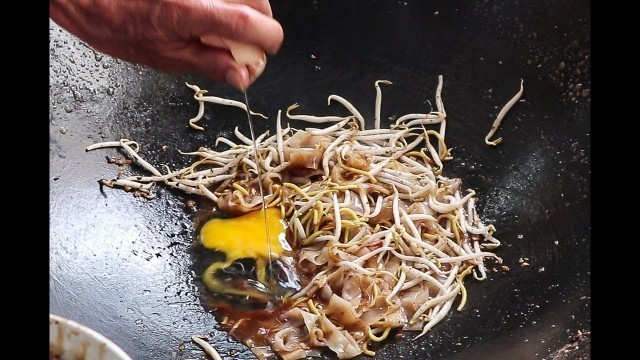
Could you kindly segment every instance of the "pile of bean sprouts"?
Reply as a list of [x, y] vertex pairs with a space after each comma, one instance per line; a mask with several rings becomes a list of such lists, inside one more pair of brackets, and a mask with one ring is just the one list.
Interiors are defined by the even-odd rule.
[[[310, 123], [312, 127], [298, 130], [282, 124], [282, 110], [277, 113], [275, 134], [263, 133], [255, 140], [259, 159], [255, 160], [253, 140], [235, 129], [236, 140], [217, 138], [215, 146], [224, 145], [224, 151], [201, 147], [196, 151], [182, 153], [198, 158], [189, 166], [175, 171], [164, 166], [164, 172], [138, 156], [138, 143], [127, 139], [90, 145], [87, 150], [110, 147], [120, 148], [132, 160], [149, 173], [103, 180], [104, 185], [123, 188], [152, 199], [156, 183], [206, 197], [222, 207], [231, 203], [247, 212], [263, 206], [256, 186], [257, 166], [261, 167], [266, 207], [279, 207], [287, 225], [287, 240], [296, 252], [295, 261], [303, 281], [301, 290], [292, 296], [278, 322], [265, 336], [271, 348], [251, 348], [259, 358], [274, 352], [284, 359], [297, 359], [315, 355], [330, 349], [340, 358], [351, 358], [360, 354], [375, 355], [367, 346], [385, 340], [393, 329], [419, 332], [416, 337], [421, 337], [446, 317], [459, 295], [458, 311], [464, 308], [467, 298], [464, 280], [469, 274], [479, 281], [486, 278], [485, 259], [502, 260], [492, 252], [500, 243], [493, 235], [495, 226], [484, 224], [476, 210], [476, 192], [462, 189], [460, 179], [447, 178], [442, 174], [443, 163], [452, 157], [445, 143], [446, 115], [442, 99], [443, 78], [439, 75], [435, 98], [436, 109], [428, 113], [410, 113], [398, 118], [387, 128], [381, 127], [381, 84], [392, 84], [384, 79], [375, 82], [376, 97], [373, 128], [366, 128], [365, 118], [349, 101], [337, 95], [329, 95], [328, 102], [336, 101], [346, 109], [346, 115], [320, 116], [293, 114], [298, 105], [291, 105], [284, 114], [290, 119]], [[203, 129], [194, 123], [202, 119], [204, 102], [243, 107], [242, 103], [211, 96], [196, 86], [188, 84], [200, 106], [198, 115], [188, 122], [192, 127]]]

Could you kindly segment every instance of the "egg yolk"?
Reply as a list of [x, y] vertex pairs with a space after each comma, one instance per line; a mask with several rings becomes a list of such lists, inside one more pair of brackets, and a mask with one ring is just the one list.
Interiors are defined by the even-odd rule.
[[[291, 250], [284, 236], [285, 229], [278, 208], [269, 208], [258, 211], [253, 211], [238, 217], [225, 219], [221, 218], [215, 218], [208, 221], [204, 224], [200, 232], [201, 241], [205, 248], [216, 250], [225, 253], [227, 258], [227, 263], [244, 258], [269, 259], [269, 250], [274, 254], [280, 255], [285, 250]], [[270, 250], [267, 244], [267, 231], [269, 236]], [[265, 218], [264, 211], [266, 211], [266, 222]]]

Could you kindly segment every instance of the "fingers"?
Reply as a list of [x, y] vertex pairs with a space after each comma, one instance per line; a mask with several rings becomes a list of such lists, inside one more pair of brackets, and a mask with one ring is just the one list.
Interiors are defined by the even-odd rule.
[[270, 17], [273, 17], [272, 10], [270, 4], [268, 0], [226, 0], [224, 1], [230, 3], [243, 4], [249, 6], [262, 13]]
[[240, 90], [246, 90], [261, 74], [265, 68], [266, 64], [266, 57], [261, 61], [246, 66], [238, 64], [228, 51], [223, 49], [210, 47], [203, 45], [200, 47], [194, 48], [188, 58], [194, 70], [214, 80], [227, 83]]
[[275, 54], [282, 44], [284, 36], [282, 27], [275, 19], [245, 4], [248, 3], [259, 3], [259, 0], [229, 0], [229, 2], [203, 2], [201, 11], [183, 11], [176, 21], [176, 25], [185, 30], [190, 38], [199, 38], [203, 36], [215, 35], [256, 46], [270, 54]]

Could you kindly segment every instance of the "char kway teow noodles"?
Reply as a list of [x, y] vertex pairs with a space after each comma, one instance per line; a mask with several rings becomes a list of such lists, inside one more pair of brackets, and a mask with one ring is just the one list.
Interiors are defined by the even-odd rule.
[[[104, 185], [120, 188], [153, 199], [157, 184], [198, 196], [211, 210], [195, 221], [196, 248], [215, 255], [203, 267], [199, 279], [214, 301], [220, 325], [261, 359], [275, 355], [288, 360], [331, 353], [343, 360], [363, 354], [374, 356], [372, 349], [401, 330], [408, 336], [423, 337], [455, 309], [462, 311], [467, 300], [466, 279], [485, 280], [488, 263], [502, 262], [493, 251], [500, 245], [493, 225], [484, 223], [476, 210], [477, 195], [457, 178], [448, 178], [444, 173], [444, 163], [453, 157], [445, 142], [446, 113], [442, 98], [443, 76], [438, 76], [434, 109], [428, 113], [409, 113], [390, 121], [389, 127], [381, 127], [382, 88], [391, 81], [375, 81], [374, 119], [367, 119], [346, 99], [335, 94], [328, 97], [329, 104], [337, 103], [343, 115], [319, 116], [298, 113], [296, 103], [276, 114], [276, 132], [257, 135], [255, 148], [251, 137], [235, 129], [235, 139], [219, 137], [212, 148], [202, 147], [181, 153], [194, 161], [180, 170], [150, 164], [138, 154], [139, 144], [131, 139], [93, 144], [86, 149], [118, 148], [138, 167], [123, 171], [114, 179], [101, 181]], [[246, 108], [240, 102], [208, 95], [207, 91], [188, 83], [200, 108], [188, 124], [198, 130], [206, 103]], [[302, 129], [290, 127], [287, 120], [309, 126]], [[259, 191], [262, 182], [264, 203]]]

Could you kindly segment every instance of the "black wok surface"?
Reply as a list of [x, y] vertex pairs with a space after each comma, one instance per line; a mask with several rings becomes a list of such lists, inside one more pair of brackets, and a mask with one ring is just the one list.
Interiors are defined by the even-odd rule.
[[[374, 80], [387, 79], [395, 84], [383, 87], [383, 118], [429, 110], [427, 100], [433, 101], [439, 73], [444, 76], [443, 98], [448, 117], [447, 142], [455, 159], [445, 164], [445, 176], [462, 178], [464, 187], [477, 190], [480, 215], [499, 230], [494, 235], [504, 243], [498, 251], [509, 271], [490, 272], [486, 282], [467, 281], [469, 300], [464, 312], [453, 312], [427, 336], [413, 342], [411, 336], [388, 342], [378, 350], [378, 359], [536, 359], [589, 358], [589, 333], [591, 325], [590, 276], [590, 2], [575, 0], [489, 1], [340, 1], [272, 1], [273, 12], [285, 29], [285, 44], [249, 92], [252, 109], [270, 115], [268, 122], [255, 118], [257, 130], [275, 129], [275, 113], [296, 102], [301, 105], [299, 112], [321, 115], [345, 112], [339, 104], [326, 105], [328, 95], [339, 94], [352, 102], [367, 118], [372, 119], [375, 97]], [[100, 189], [96, 180], [114, 177], [119, 169], [104, 158], [119, 156], [115, 149], [85, 152], [85, 147], [96, 142], [129, 138], [141, 143], [141, 155], [152, 163], [178, 167], [191, 162], [177, 150], [191, 151], [202, 145], [212, 146], [215, 136], [230, 135], [235, 125], [247, 131], [245, 114], [239, 109], [207, 106], [202, 133], [188, 128], [187, 122], [198, 110], [185, 80], [218, 95], [241, 100], [243, 95], [229, 87], [194, 76], [163, 75], [95, 52], [51, 22], [50, 31], [50, 311], [85, 324], [115, 341], [134, 359], [204, 359], [204, 355], [189, 340], [193, 334], [209, 334], [223, 358], [253, 359], [251, 352], [221, 331], [212, 314], [203, 308], [192, 271], [193, 211], [184, 204], [189, 197], [166, 190], [151, 202], [111, 188]], [[523, 100], [510, 111], [497, 135], [505, 140], [496, 148], [485, 145], [483, 140], [499, 110], [517, 91], [522, 77], [525, 89]], [[521, 267], [520, 258], [528, 258], [529, 267]]]

